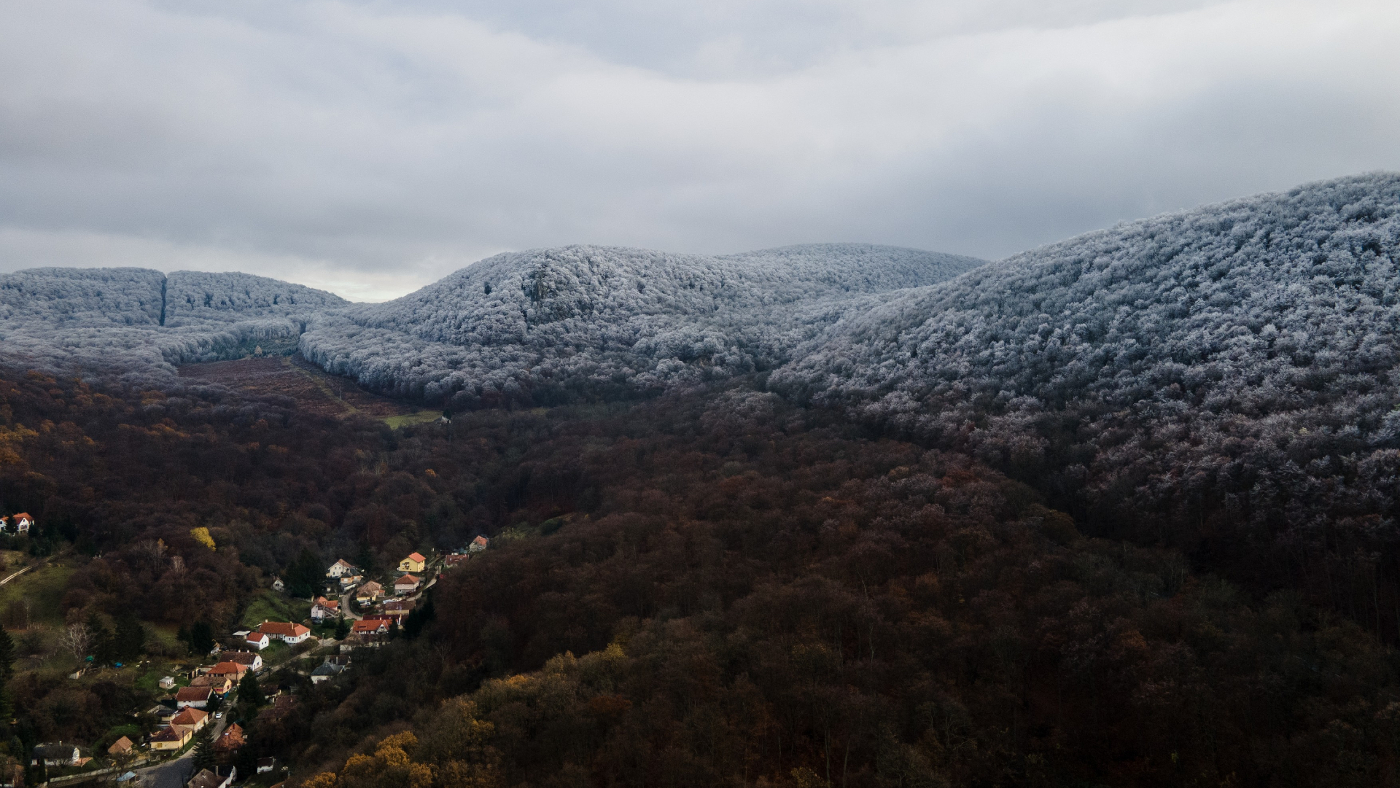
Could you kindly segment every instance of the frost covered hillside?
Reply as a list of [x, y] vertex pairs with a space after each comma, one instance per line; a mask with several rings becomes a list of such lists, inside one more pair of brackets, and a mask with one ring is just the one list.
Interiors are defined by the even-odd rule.
[[853, 308], [868, 308], [896, 290], [943, 281], [983, 264], [977, 259], [882, 246], [832, 244], [788, 247], [728, 256], [679, 255], [633, 249], [581, 246], [503, 254], [475, 264], [417, 292], [385, 304], [352, 307], [318, 321], [301, 339], [302, 353], [332, 372], [353, 376], [370, 387], [468, 405], [515, 399], [549, 403], [581, 394], [629, 393], [680, 382], [721, 377], [783, 363], [798, 344], [811, 339]]
[[344, 306], [346, 302], [332, 294], [276, 280], [243, 274], [215, 274], [183, 271], [170, 274], [135, 268], [87, 269], [29, 269], [0, 276], [0, 337], [4, 356], [47, 369], [74, 364], [90, 368], [143, 370], [151, 365], [159, 366], [224, 356], [249, 343], [293, 348], [309, 317], [321, 309]]
[[[1018, 255], [941, 285], [911, 290], [842, 319], [820, 347], [770, 376], [769, 386], [790, 395], [842, 408], [934, 443], [962, 447], [1027, 479], [1047, 473], [1061, 480], [1049, 488], [1085, 491], [1081, 503], [1130, 513], [1133, 528], [1197, 534], [1244, 522], [1252, 534], [1285, 533], [1300, 548], [1326, 537], [1327, 527], [1395, 527], [1400, 487], [1400, 175], [1382, 174], [1331, 181], [1124, 225]], [[1291, 519], [1290, 511], [1326, 514]], [[1223, 521], [1205, 521], [1207, 508]], [[1231, 549], [1248, 550], [1243, 536]]]

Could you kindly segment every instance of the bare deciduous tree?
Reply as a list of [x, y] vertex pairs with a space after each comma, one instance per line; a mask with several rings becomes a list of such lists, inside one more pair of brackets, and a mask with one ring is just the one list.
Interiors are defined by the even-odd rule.
[[60, 645], [73, 654], [76, 658], [81, 660], [87, 653], [92, 639], [92, 633], [84, 623], [76, 623], [70, 625], [61, 631], [59, 638]]

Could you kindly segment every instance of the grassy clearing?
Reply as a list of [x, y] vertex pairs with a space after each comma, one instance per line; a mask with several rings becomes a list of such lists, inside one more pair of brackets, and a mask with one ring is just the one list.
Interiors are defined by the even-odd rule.
[[30, 625], [41, 624], [53, 627], [61, 626], [64, 622], [61, 612], [61, 602], [68, 579], [75, 570], [60, 558], [56, 558], [48, 564], [31, 570], [0, 587], [0, 610], [7, 608], [12, 601], [24, 600], [28, 602]]
[[290, 622], [302, 622], [309, 616], [310, 603], [285, 597], [271, 590], [264, 590], [251, 600], [241, 619], [241, 626], [250, 629], [255, 628], [265, 621]]
[[381, 420], [393, 429], [397, 429], [406, 426], [431, 423], [441, 417], [441, 411], [423, 410], [415, 413], [385, 417]]

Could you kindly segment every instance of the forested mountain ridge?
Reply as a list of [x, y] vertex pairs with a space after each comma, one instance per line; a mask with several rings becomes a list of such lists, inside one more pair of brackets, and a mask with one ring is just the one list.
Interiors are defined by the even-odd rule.
[[302, 352], [329, 371], [353, 376], [370, 387], [467, 406], [508, 400], [561, 401], [582, 394], [628, 393], [688, 381], [729, 377], [787, 361], [793, 348], [816, 335], [850, 309], [895, 290], [942, 281], [983, 264], [977, 259], [897, 248], [854, 244], [794, 246], [727, 256], [682, 255], [613, 247], [576, 246], [503, 254], [483, 260], [417, 292], [384, 304], [357, 306], [328, 317], [302, 338]]
[[343, 306], [346, 302], [333, 294], [277, 280], [245, 274], [179, 271], [166, 275], [158, 271], [135, 268], [70, 269], [48, 267], [0, 275], [0, 337], [8, 357], [27, 358], [38, 368], [53, 369], [70, 366], [148, 374], [151, 368], [236, 354], [244, 344], [259, 342], [293, 348], [307, 321], [318, 310]]
[[1322, 594], [1393, 636], [1400, 627], [1400, 577], [1395, 573], [1400, 469], [1400, 271], [1400, 175], [1378, 174], [1331, 181], [1123, 225], [1006, 259], [945, 284], [902, 293], [869, 311], [850, 314], [823, 339], [823, 345], [769, 377], [770, 387], [791, 396], [834, 407], [935, 445], [966, 451], [1055, 495], [1096, 533], [1159, 540], [1192, 548], [1203, 559], [1285, 585], [1299, 572]]

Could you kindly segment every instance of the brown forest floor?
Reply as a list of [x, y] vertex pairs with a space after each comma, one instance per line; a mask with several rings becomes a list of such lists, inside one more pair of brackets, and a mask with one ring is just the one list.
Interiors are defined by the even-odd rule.
[[369, 392], [351, 380], [328, 374], [299, 355], [288, 357], [248, 358], [236, 360], [181, 365], [178, 369], [181, 377], [208, 381], [256, 394], [274, 393], [294, 399], [300, 409], [322, 415], [343, 416], [358, 414], [378, 419], [383, 419], [410, 414], [418, 410], [411, 405]]

